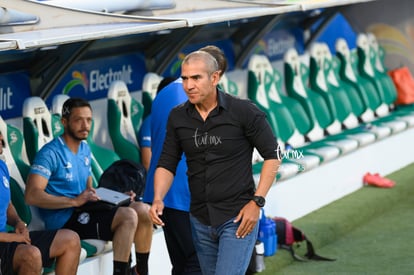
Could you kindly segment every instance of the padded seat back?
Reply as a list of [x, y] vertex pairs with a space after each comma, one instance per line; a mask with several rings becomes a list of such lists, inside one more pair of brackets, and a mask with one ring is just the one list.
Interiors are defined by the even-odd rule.
[[123, 81], [115, 81], [111, 83], [108, 94], [108, 103], [107, 114], [109, 134], [115, 151], [122, 159], [129, 159], [140, 163], [140, 153], [137, 140], [138, 134], [142, 121], [144, 108], [142, 104], [130, 96], [127, 86]]
[[[382, 105], [381, 99], [374, 85], [367, 77], [360, 73], [360, 62], [357, 50], [350, 51], [347, 44], [344, 39], [341, 38], [337, 40], [337, 55], [341, 58], [341, 62], [345, 62], [350, 63], [344, 76], [357, 90], [367, 110], [374, 113], [371, 119], [372, 120], [375, 114], [381, 116], [382, 116], [388, 113], [387, 108]], [[362, 45], [361, 39], [356, 42]], [[353, 73], [354, 77], [350, 78], [350, 77]], [[359, 48], [362, 46], [358, 46]]]
[[[356, 115], [354, 114], [352, 104], [355, 102], [351, 102], [352, 94], [356, 94], [356, 91], [350, 86], [339, 78], [339, 72], [340, 62], [337, 57], [332, 55], [327, 44], [323, 42], [321, 45], [324, 57], [324, 74], [329, 93], [331, 95], [336, 112], [336, 116], [338, 120], [344, 127], [348, 129], [357, 127], [359, 124], [359, 122]], [[355, 104], [359, 104], [358, 100]]]
[[287, 106], [282, 101], [282, 96], [279, 91], [280, 78], [280, 74], [272, 67], [270, 62], [266, 56], [262, 55], [254, 55], [250, 58], [248, 67], [249, 69], [249, 85], [248, 83], [249, 98], [254, 102], [267, 114], [269, 122], [272, 126], [276, 136], [281, 142], [290, 144], [294, 146], [301, 146], [304, 142], [304, 137], [298, 131], [296, 127], [295, 122]]
[[[345, 39], [339, 38], [336, 42], [335, 46], [336, 50], [336, 54], [339, 59], [341, 64], [339, 73], [342, 80], [350, 85], [354, 88], [357, 93], [358, 97], [353, 98], [352, 103], [354, 107], [354, 101], [360, 101], [361, 105], [361, 110], [354, 109], [354, 113], [364, 122], [371, 122], [375, 117], [374, 110], [381, 104], [377, 95], [376, 97], [375, 89], [369, 81], [360, 77], [357, 73], [357, 56], [355, 52], [351, 52]], [[373, 94], [373, 99], [368, 99], [368, 94]]]
[[142, 90], [143, 91], [147, 92], [152, 100], [156, 97], [158, 87], [163, 78], [163, 77], [157, 74], [152, 72], [147, 72], [149, 73], [146, 73], [143, 79], [143, 83]]
[[[348, 98], [347, 93], [342, 84], [343, 82], [338, 79], [333, 68], [332, 56], [328, 46], [326, 43], [318, 43], [313, 45], [311, 52], [310, 65], [310, 84], [312, 88], [324, 98], [330, 111], [341, 124], [348, 124], [348, 127], [354, 127], [358, 125], [358, 121], [356, 117], [353, 113], [351, 103]], [[342, 129], [337, 129], [338, 134]]]
[[44, 101], [39, 97], [34, 96], [32, 97], [26, 98], [23, 104], [23, 132], [27, 153], [28, 159], [31, 164], [35, 156], [38, 151], [42, 146], [50, 141], [62, 131], [62, 128], [60, 127], [53, 129], [52, 124], [52, 116], [47, 107]]
[[304, 139], [300, 143], [301, 145], [304, 141], [305, 137], [312, 129], [313, 125], [306, 113], [305, 109], [302, 106], [299, 101], [295, 99], [288, 96], [281, 92], [282, 90], [282, 85], [284, 84], [284, 80], [281, 74], [277, 69], [273, 69], [273, 79], [275, 87], [276, 87], [277, 95], [276, 97], [272, 96], [276, 94], [270, 93], [269, 100], [278, 102], [277, 98], [281, 99], [281, 104], [286, 107], [290, 114], [293, 120], [296, 127], [295, 131], [299, 132], [295, 136], [301, 135], [301, 140]]
[[[325, 52], [327, 48], [321, 43], [314, 43], [311, 48], [310, 61], [310, 65], [309, 84], [312, 90], [316, 92], [319, 96], [323, 98], [327, 108], [326, 111], [328, 111], [331, 116], [333, 120], [331, 124], [327, 130], [329, 134], [336, 134], [342, 131], [341, 126], [341, 122], [338, 117], [336, 106], [334, 100], [332, 91], [333, 87], [328, 80], [328, 77], [330, 72], [331, 64], [329, 59]], [[317, 113], [322, 110], [316, 110]]]
[[348, 99], [349, 97], [350, 104], [352, 109], [352, 113], [358, 118], [364, 113], [366, 109], [365, 105], [360, 97], [358, 92], [356, 88], [349, 82], [344, 78], [341, 77], [341, 70], [343, 71], [342, 66], [345, 66], [338, 55], [334, 55], [331, 60], [332, 62], [332, 71], [335, 77], [335, 78], [330, 77], [328, 78], [331, 83], [334, 83], [336, 79], [345, 92]]
[[380, 81], [383, 88], [384, 94], [384, 103], [392, 107], [394, 106], [394, 103], [397, 97], [397, 91], [395, 86], [391, 78], [388, 74], [384, 61], [385, 56], [385, 52], [384, 48], [379, 45], [375, 36], [373, 33], [368, 33], [367, 36], [370, 45], [371, 61], [376, 77]]
[[239, 90], [237, 84], [233, 81], [229, 79], [225, 73], [221, 76], [219, 83], [219, 84], [223, 89], [226, 92], [235, 96], [241, 97], [241, 95], [239, 92]]
[[146, 73], [143, 79], [142, 96], [142, 100], [141, 100], [144, 108], [143, 119], [144, 119], [151, 113], [152, 103], [157, 94], [158, 87], [163, 78], [163, 77], [158, 75], [158, 74], [151, 72], [147, 72], [149, 73]]
[[52, 120], [52, 126], [55, 130], [55, 134], [59, 135], [63, 134], [64, 130], [63, 126], [61, 122], [61, 114], [63, 105], [66, 100], [69, 99], [69, 96], [65, 94], [58, 94], [53, 97], [52, 102], [51, 110]]
[[388, 114], [389, 108], [386, 103], [386, 94], [389, 94], [386, 90], [387, 87], [383, 85], [381, 79], [380, 75], [376, 72], [374, 64], [375, 62], [375, 54], [371, 46], [366, 34], [360, 33], [357, 38], [358, 69], [359, 74], [363, 77], [370, 81], [375, 88], [376, 95], [379, 101], [379, 106], [376, 110], [376, 113], [380, 116], [384, 116]]
[[292, 48], [285, 53], [284, 59], [285, 79], [285, 86], [287, 94], [291, 97], [299, 101], [305, 110], [312, 124], [312, 130], [307, 135], [312, 141], [321, 140], [324, 136], [324, 130], [335, 121], [329, 111], [323, 98], [309, 88], [305, 83], [307, 83], [303, 76], [308, 74], [308, 68], [301, 61], [296, 49]]
[[248, 96], [253, 102], [257, 104], [260, 109], [266, 113], [269, 122], [275, 135], [279, 138], [280, 134], [279, 132], [277, 118], [271, 109], [271, 104], [268, 98], [267, 93], [264, 82], [265, 82], [265, 71], [263, 68], [263, 59], [258, 55], [251, 55], [248, 65]]

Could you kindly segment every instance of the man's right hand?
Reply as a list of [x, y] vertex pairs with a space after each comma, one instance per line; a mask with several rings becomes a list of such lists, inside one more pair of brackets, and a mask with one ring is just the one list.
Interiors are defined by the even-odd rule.
[[164, 207], [164, 204], [162, 200], [154, 200], [150, 209], [150, 216], [152, 220], [152, 222], [156, 225], [163, 226], [165, 225], [163, 221], [160, 218], [161, 214], [162, 215]]
[[31, 244], [31, 240], [29, 236], [29, 234], [13, 233], [9, 233], [10, 235], [9, 242], [18, 242], [22, 243]]
[[96, 193], [95, 189], [93, 188], [88, 188], [85, 190], [75, 198], [76, 204], [77, 207], [81, 206], [90, 201], [96, 201], [100, 200], [99, 196]]

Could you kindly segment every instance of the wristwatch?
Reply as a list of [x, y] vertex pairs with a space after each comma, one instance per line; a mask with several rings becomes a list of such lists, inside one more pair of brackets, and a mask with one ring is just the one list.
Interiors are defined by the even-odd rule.
[[260, 196], [254, 196], [252, 200], [258, 205], [256, 206], [262, 207], [264, 206], [266, 201], [264, 197]]

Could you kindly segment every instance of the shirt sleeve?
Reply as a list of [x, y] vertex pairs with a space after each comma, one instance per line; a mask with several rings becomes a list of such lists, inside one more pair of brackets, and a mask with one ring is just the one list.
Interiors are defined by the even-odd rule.
[[166, 134], [161, 155], [158, 162], [157, 167], [162, 167], [170, 171], [175, 175], [177, 165], [181, 158], [182, 152], [181, 146], [180, 146], [178, 137], [177, 137], [175, 128], [174, 123], [177, 112], [173, 109], [170, 113], [167, 124]]
[[277, 152], [278, 145], [276, 137], [272, 130], [270, 125], [264, 112], [259, 109], [254, 103], [248, 101], [247, 106], [247, 110], [244, 114], [244, 118], [246, 127], [245, 131], [247, 136], [251, 143], [258, 151], [264, 160], [271, 159], [278, 159]]
[[43, 146], [37, 153], [33, 162], [30, 169], [30, 173], [37, 174], [42, 176], [47, 179], [49, 179], [51, 175], [54, 168], [54, 163], [57, 163], [53, 160], [55, 159], [55, 155], [52, 150], [50, 150], [47, 146]]

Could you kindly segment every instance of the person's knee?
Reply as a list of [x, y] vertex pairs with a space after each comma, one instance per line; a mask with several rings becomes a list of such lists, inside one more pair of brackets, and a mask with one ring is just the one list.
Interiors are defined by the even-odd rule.
[[51, 244], [50, 251], [50, 256], [53, 257], [59, 257], [69, 252], [70, 253], [78, 253], [80, 254], [81, 247], [79, 235], [75, 232], [71, 230], [67, 229], [59, 229], [56, 234], [56, 235]]
[[22, 244], [17, 246], [13, 259], [13, 266], [17, 269], [22, 266], [31, 266], [33, 270], [39, 269], [40, 268], [41, 270], [42, 264], [42, 257], [41, 252], [36, 246], [24, 244]]
[[136, 212], [138, 216], [138, 222], [141, 224], [145, 223], [146, 224], [152, 224], [152, 222], [149, 213], [149, 205], [142, 202], [134, 202], [131, 206]]
[[61, 243], [66, 249], [71, 251], [78, 250], [80, 251], [81, 248], [80, 239], [79, 235], [75, 232], [71, 230], [67, 229], [59, 229], [57, 235], [58, 240], [59, 238], [59, 243]]
[[117, 211], [116, 216], [115, 218], [122, 224], [128, 224], [128, 225], [133, 227], [136, 228], [138, 223], [138, 216], [136, 212], [132, 209], [129, 207], [120, 207]]

